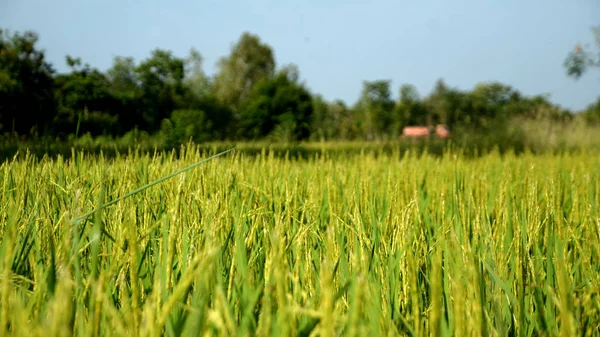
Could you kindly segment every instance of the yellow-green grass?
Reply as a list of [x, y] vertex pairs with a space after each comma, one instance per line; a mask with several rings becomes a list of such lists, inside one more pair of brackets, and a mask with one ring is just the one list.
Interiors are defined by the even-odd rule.
[[587, 154], [500, 156], [497, 152], [474, 160], [447, 153], [442, 157], [371, 153], [299, 160], [265, 154], [249, 156], [238, 150], [220, 157], [120, 201], [79, 223], [75, 218], [142, 186], [210, 156], [189, 145], [178, 158], [170, 154], [117, 156], [114, 160], [77, 154], [70, 160], [24, 157], [0, 165], [0, 233], [0, 334], [19, 336], [489, 336], [598, 336], [600, 329], [600, 156]]

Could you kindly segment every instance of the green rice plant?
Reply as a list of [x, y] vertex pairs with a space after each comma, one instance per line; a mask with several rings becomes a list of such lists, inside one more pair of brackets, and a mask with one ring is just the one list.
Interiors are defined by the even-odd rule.
[[143, 152], [137, 149], [111, 158], [74, 151], [70, 157], [41, 158], [25, 153], [0, 164], [0, 233], [0, 331], [3, 336], [513, 336], [600, 336], [600, 156], [585, 151], [560, 154], [503, 153], [496, 151], [473, 159], [458, 151], [446, 151], [442, 157], [397, 149], [331, 155], [325, 148], [317, 157], [280, 156], [272, 150], [249, 154], [241, 148], [219, 155], [217, 146], [211, 149], [188, 144], [176, 152]]

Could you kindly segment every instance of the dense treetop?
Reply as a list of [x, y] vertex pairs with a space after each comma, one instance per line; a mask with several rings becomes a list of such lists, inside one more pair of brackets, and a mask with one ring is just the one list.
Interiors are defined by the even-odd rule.
[[[203, 70], [201, 51], [192, 49], [186, 57], [178, 57], [168, 50], [157, 48], [145, 59], [137, 63], [130, 57], [115, 57], [111, 68], [103, 73], [78, 58], [67, 55], [64, 59], [71, 71], [60, 75], [45, 59], [44, 51], [36, 47], [38, 36], [35, 32], [14, 33], [0, 29], [0, 133], [30, 137], [49, 136], [59, 139], [86, 134], [93, 136], [122, 136], [133, 130], [162, 135], [172, 145], [191, 139], [197, 142], [216, 140], [345, 140], [354, 139], [371, 140], [394, 139], [400, 136], [405, 126], [445, 124], [452, 130], [487, 132], [492, 129], [505, 128], [523, 119], [545, 118], [561, 124], [579, 118], [592, 125], [600, 122], [600, 98], [579, 115], [559, 107], [543, 96], [526, 97], [515, 88], [498, 82], [482, 82], [469, 91], [459, 90], [439, 79], [428, 96], [421, 96], [412, 84], [403, 84], [396, 90], [387, 79], [364, 80], [362, 94], [350, 106], [340, 100], [329, 102], [317, 93], [311, 92], [300, 79], [300, 71], [294, 64], [278, 65], [271, 47], [258, 36], [247, 32], [243, 33], [227, 55], [218, 62], [218, 74], [211, 78]], [[600, 66], [600, 53], [578, 47], [565, 60], [566, 74], [577, 79], [592, 67]], [[600, 47], [600, 28], [595, 33]], [[394, 92], [398, 92], [398, 99], [392, 98]]]

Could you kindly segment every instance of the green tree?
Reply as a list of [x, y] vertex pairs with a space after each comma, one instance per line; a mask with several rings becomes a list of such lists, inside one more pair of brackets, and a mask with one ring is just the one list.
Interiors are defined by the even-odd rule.
[[343, 140], [349, 140], [357, 138], [360, 134], [359, 130], [357, 126], [357, 121], [355, 111], [351, 110], [342, 100], [337, 100], [329, 104], [328, 111], [334, 122], [335, 128], [334, 137]]
[[509, 118], [511, 114], [519, 113], [517, 111], [508, 109], [509, 103], [520, 100], [517, 92], [511, 87], [498, 82], [492, 82], [490, 83], [478, 83], [471, 93], [472, 113], [472, 117], [478, 125], [489, 123], [500, 118]]
[[81, 59], [66, 56], [66, 63], [71, 69], [71, 73], [55, 76], [55, 95], [58, 106], [58, 112], [54, 119], [54, 126], [57, 132], [63, 135], [88, 132], [93, 135], [110, 134], [115, 134], [119, 132], [118, 127], [117, 104], [110, 92], [110, 82], [104, 73], [92, 68], [88, 64], [82, 65]]
[[48, 127], [55, 114], [55, 105], [53, 91], [53, 79], [54, 69], [45, 59], [45, 52], [36, 48], [38, 37], [36, 33], [29, 31], [11, 34], [10, 32], [0, 29], [0, 131], [5, 132], [14, 131], [21, 134], [27, 134], [36, 130], [43, 133], [51, 132]]
[[142, 116], [142, 128], [151, 132], [157, 131], [162, 120], [169, 117], [174, 109], [182, 105], [184, 90], [183, 82], [185, 73], [184, 70], [184, 60], [173, 55], [171, 51], [159, 49], [155, 49], [149, 58], [143, 61], [136, 69], [142, 92], [141, 100]]
[[416, 87], [410, 84], [403, 84], [400, 88], [399, 100], [396, 103], [394, 109], [394, 131], [397, 135], [401, 133], [402, 128], [409, 125], [425, 125], [427, 122], [427, 112]]
[[219, 60], [218, 65], [219, 71], [214, 80], [214, 91], [216, 96], [220, 100], [227, 106], [237, 113], [240, 106], [251, 94], [255, 86], [262, 80], [272, 78], [275, 71], [275, 60], [273, 52], [270, 46], [261, 42], [260, 38], [256, 35], [245, 32], [233, 47], [229, 56]]
[[322, 97], [324, 96], [318, 94], [313, 96], [313, 116], [311, 122], [311, 137], [317, 140], [329, 140], [335, 137], [336, 129], [336, 122], [333, 115], [331, 113], [329, 103]]
[[566, 69], [568, 76], [578, 79], [591, 67], [600, 67], [600, 25], [591, 28], [595, 39], [596, 46], [599, 50], [595, 52], [590, 50], [590, 47], [583, 48], [579, 45], [576, 45], [575, 49], [569, 53], [565, 59], [563, 64]]
[[584, 111], [582, 115], [586, 122], [591, 125], [600, 125], [600, 98], [599, 96], [595, 103], [593, 103], [588, 106]]
[[137, 126], [141, 126], [142, 116], [142, 109], [140, 106], [140, 100], [143, 94], [136, 70], [136, 65], [132, 57], [124, 57], [118, 56], [113, 59], [113, 63], [110, 69], [105, 73], [110, 84], [109, 92], [117, 102], [116, 113], [119, 117], [119, 124], [122, 132], [127, 132], [133, 129]]
[[207, 119], [206, 115], [203, 110], [181, 109], [173, 111], [170, 119], [163, 120], [161, 129], [166, 139], [166, 146], [170, 147], [174, 147], [180, 144], [188, 141], [192, 141], [196, 143], [212, 140], [211, 134], [212, 130], [212, 126], [210, 120]]
[[427, 110], [426, 123], [428, 125], [432, 125], [441, 123], [446, 124], [448, 123], [448, 119], [450, 112], [450, 108], [448, 100], [448, 95], [451, 90], [442, 78], [436, 81], [433, 91], [430, 94], [424, 101]]
[[194, 98], [201, 99], [211, 94], [210, 90], [212, 84], [209, 78], [203, 70], [203, 58], [200, 52], [196, 48], [191, 48], [188, 56], [185, 60], [185, 69], [184, 84], [186, 88]]
[[275, 134], [281, 139], [288, 140], [304, 140], [310, 135], [310, 125], [313, 112], [313, 102], [311, 94], [298, 80], [297, 69], [293, 67], [287, 67], [278, 72], [274, 78], [270, 79], [266, 78], [258, 83], [240, 111], [240, 125], [243, 138], [256, 139]]
[[215, 95], [211, 89], [212, 84], [210, 79], [205, 73], [203, 69], [203, 58], [199, 51], [192, 48], [188, 56], [185, 61], [185, 74], [184, 81], [185, 97], [182, 103], [182, 108], [193, 110], [198, 110], [203, 112], [203, 119], [207, 121], [206, 125], [210, 125], [210, 130], [203, 128], [204, 136], [209, 136], [213, 139], [217, 139], [222, 140], [231, 137], [234, 132], [235, 126], [231, 109], [221, 102]]
[[113, 65], [107, 72], [107, 77], [110, 83], [110, 89], [113, 96], [125, 99], [136, 99], [140, 97], [140, 86], [136, 72], [136, 65], [132, 57], [126, 57], [116, 56], [113, 60]]
[[343, 101], [339, 100], [332, 102], [328, 102], [319, 94], [313, 96], [313, 115], [311, 125], [311, 138], [315, 140], [335, 140], [333, 139], [347, 140], [356, 137], [357, 133], [354, 116]]
[[389, 132], [393, 119], [393, 112], [394, 102], [391, 97], [391, 92], [390, 88], [391, 80], [377, 80], [375, 81], [364, 81], [361, 96], [355, 108], [360, 115], [360, 125], [364, 136], [369, 140], [381, 137]]

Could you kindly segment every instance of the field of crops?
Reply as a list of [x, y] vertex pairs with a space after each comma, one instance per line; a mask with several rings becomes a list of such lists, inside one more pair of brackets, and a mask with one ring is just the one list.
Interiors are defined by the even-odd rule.
[[450, 154], [441, 157], [372, 152], [329, 158], [325, 155], [301, 160], [268, 155], [245, 155], [243, 151], [230, 152], [162, 182], [139, 191], [83, 219], [79, 218], [97, 207], [211, 155], [189, 147], [178, 156], [134, 154], [109, 159], [76, 155], [70, 160], [24, 157], [4, 162], [0, 167], [0, 234], [0, 335], [27, 336], [554, 336], [599, 336], [600, 328], [600, 157], [596, 154], [502, 156], [494, 153], [473, 160]]

